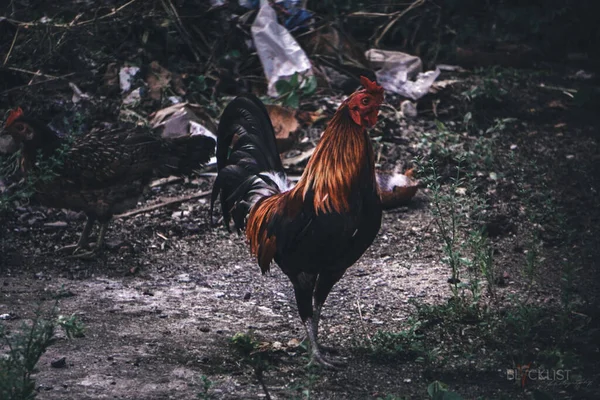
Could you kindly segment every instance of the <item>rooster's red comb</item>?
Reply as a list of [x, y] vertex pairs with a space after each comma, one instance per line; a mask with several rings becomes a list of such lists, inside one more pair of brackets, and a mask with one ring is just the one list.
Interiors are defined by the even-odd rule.
[[5, 126], [7, 128], [17, 119], [23, 115], [23, 111], [19, 106], [17, 109], [11, 110], [6, 121]]
[[383, 87], [379, 85], [374, 81], [369, 80], [366, 76], [361, 76], [360, 79], [361, 85], [365, 88], [366, 92], [367, 92], [374, 95], [383, 95], [384, 91]]

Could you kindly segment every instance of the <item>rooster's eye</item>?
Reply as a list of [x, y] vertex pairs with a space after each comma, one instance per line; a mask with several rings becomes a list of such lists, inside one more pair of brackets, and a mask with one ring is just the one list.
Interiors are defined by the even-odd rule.
[[366, 106], [370, 103], [370, 98], [366, 97], [364, 97], [361, 101], [362, 104]]

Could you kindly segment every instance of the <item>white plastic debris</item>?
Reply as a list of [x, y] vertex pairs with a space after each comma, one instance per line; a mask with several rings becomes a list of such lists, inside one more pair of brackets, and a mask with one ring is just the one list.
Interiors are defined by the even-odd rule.
[[81, 99], [86, 100], [90, 99], [90, 95], [82, 91], [75, 83], [69, 81], [69, 85], [72, 90], [73, 90], [72, 101], [73, 103], [77, 103], [83, 100]]
[[371, 62], [373, 68], [378, 69], [376, 72], [377, 82], [384, 87], [385, 90], [402, 95], [413, 100], [417, 100], [425, 95], [429, 90], [433, 83], [440, 73], [439, 69], [432, 71], [422, 72], [422, 63], [419, 57], [400, 52], [375, 49], [370, 49], [365, 54], [366, 58]]
[[137, 88], [127, 95], [123, 100], [123, 104], [126, 105], [132, 105], [136, 104], [140, 102], [142, 97], [141, 92], [141, 88]]
[[580, 70], [576, 72], [576, 73], [569, 77], [569, 78], [574, 79], [585, 80], [589, 80], [594, 78], [594, 74], [589, 72], [587, 72], [584, 70]]
[[140, 71], [140, 67], [128, 66], [120, 69], [119, 74], [120, 87], [122, 92], [128, 92], [131, 88], [132, 82], [136, 74]]
[[309, 60], [306, 54], [285, 27], [277, 23], [276, 13], [266, 0], [261, 0], [261, 8], [251, 28], [252, 37], [268, 81], [268, 95], [275, 98], [278, 94], [274, 84], [281, 79], [288, 79], [296, 73], [312, 74], [311, 65]]
[[178, 103], [155, 112], [151, 117], [150, 126], [154, 129], [159, 129], [161, 132], [161, 137], [170, 139], [185, 136], [189, 136], [200, 135], [210, 137], [216, 141], [216, 137], [213, 131], [214, 127], [210, 125], [210, 121], [203, 117], [199, 114], [202, 109], [199, 105], [186, 103]]
[[203, 136], [207, 136], [213, 138], [217, 142], [217, 138], [215, 134], [214, 134], [208, 129], [203, 125], [195, 121], [191, 120], [189, 122], [190, 128], [189, 126], [190, 136], [200, 135]]
[[401, 103], [400, 107], [401, 113], [405, 118], [416, 118], [418, 114], [416, 104], [410, 101], [411, 100], [406, 100]]

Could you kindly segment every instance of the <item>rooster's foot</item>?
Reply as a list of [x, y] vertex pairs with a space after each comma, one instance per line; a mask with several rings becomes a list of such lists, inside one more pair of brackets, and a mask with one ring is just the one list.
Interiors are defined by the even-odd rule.
[[85, 250], [81, 248], [77, 248], [70, 256], [67, 256], [67, 258], [72, 259], [92, 259], [96, 257], [99, 253], [98, 249], [94, 248], [90, 250], [84, 251]]
[[83, 248], [77, 244], [71, 244], [73, 245], [69, 245], [62, 247], [59, 248], [55, 251], [58, 253], [65, 253], [73, 255], [74, 254]]
[[320, 353], [313, 353], [310, 361], [307, 366], [308, 367], [319, 366], [323, 368], [336, 371], [347, 366], [345, 362], [325, 357]]
[[336, 348], [331, 346], [327, 346], [319, 344], [319, 347], [320, 351], [326, 353], [330, 355], [337, 355], [339, 354], [339, 350]]
[[[339, 350], [335, 347], [322, 345], [319, 342], [318, 346], [320, 352], [326, 353], [330, 355], [337, 355], [339, 354]], [[308, 337], [306, 337], [301, 341], [300, 346], [306, 348], [310, 348], [310, 342]]]

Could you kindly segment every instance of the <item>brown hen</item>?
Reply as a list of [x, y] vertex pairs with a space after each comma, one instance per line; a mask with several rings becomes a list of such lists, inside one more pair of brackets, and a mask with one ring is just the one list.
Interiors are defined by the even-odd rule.
[[[153, 178], [174, 175], [187, 175], [208, 161], [215, 149], [215, 138], [198, 135], [182, 137], [170, 140], [164, 140], [143, 129], [96, 130], [72, 140], [61, 138], [44, 124], [24, 116], [20, 108], [10, 113], [2, 134], [9, 134], [21, 147], [22, 156], [21, 168], [32, 180], [35, 191], [35, 198], [44, 206], [85, 212], [87, 221], [77, 244], [66, 248], [74, 248], [74, 255], [78, 257], [92, 256], [101, 249], [108, 224], [112, 216], [135, 207], [141, 195]], [[96, 221], [101, 225], [95, 248], [86, 252], [80, 251], [88, 247], [89, 235]]]

